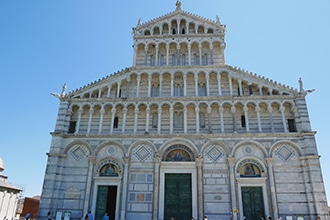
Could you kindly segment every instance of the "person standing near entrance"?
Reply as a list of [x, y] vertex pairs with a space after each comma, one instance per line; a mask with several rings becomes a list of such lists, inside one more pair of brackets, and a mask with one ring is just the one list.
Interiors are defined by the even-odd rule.
[[102, 219], [103, 220], [110, 220], [108, 214], [109, 213], [105, 213]]
[[88, 220], [93, 220], [93, 215], [90, 210], [87, 215], [88, 216]]

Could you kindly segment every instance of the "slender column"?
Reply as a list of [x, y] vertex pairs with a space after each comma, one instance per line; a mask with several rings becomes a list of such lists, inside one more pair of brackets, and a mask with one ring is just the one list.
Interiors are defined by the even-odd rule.
[[113, 129], [115, 116], [116, 110], [115, 108], [112, 108], [111, 112], [112, 114], [111, 118], [110, 133], [111, 135], [113, 133]]
[[137, 76], [137, 86], [136, 97], [139, 97], [140, 85], [141, 76]]
[[210, 62], [212, 66], [214, 64], [213, 55], [213, 44], [211, 44], [210, 47]]
[[154, 190], [153, 203], [153, 215], [152, 219], [154, 220], [158, 219], [158, 213], [159, 191], [159, 183], [160, 169], [160, 165], [161, 159], [158, 154], [159, 153], [156, 153], [154, 159], [153, 157], [154, 167]]
[[288, 132], [285, 119], [285, 108], [286, 107], [282, 106], [281, 105], [280, 110], [282, 118], [282, 120], [284, 131], [286, 134]]
[[260, 133], [262, 132], [262, 128], [260, 114], [260, 108], [258, 105], [255, 109], [255, 110], [257, 114], [258, 128], [258, 129]]
[[80, 108], [79, 107], [78, 113], [78, 117], [75, 130], [75, 134], [78, 134], [79, 132], [80, 125], [81, 121], [81, 116], [83, 112], [84, 111]]
[[202, 156], [198, 156], [200, 157], [196, 158], [197, 176], [197, 188], [198, 206], [198, 219], [203, 219], [204, 211], [204, 204], [203, 182], [203, 170], [202, 168], [203, 164], [203, 160]]
[[90, 197], [92, 193], [91, 192], [92, 184], [93, 172], [95, 161], [95, 157], [91, 156], [89, 156], [88, 159], [88, 170], [86, 184], [84, 200], [84, 209], [83, 213], [87, 213], [89, 210], [89, 205]]
[[130, 164], [130, 157], [123, 157], [123, 163], [124, 167], [123, 172], [123, 180], [122, 184], [123, 188], [122, 193], [122, 198], [123, 198], [121, 202], [121, 214], [120, 218], [122, 219], [126, 219], [126, 208], [127, 200], [128, 182], [128, 172]]
[[200, 124], [199, 123], [199, 111], [200, 111], [199, 107], [195, 107], [196, 121], [196, 133], [199, 133]]
[[171, 97], [175, 96], [174, 95], [174, 77], [175, 76], [171, 75]]
[[157, 129], [157, 133], [160, 134], [161, 132], [161, 121], [162, 113], [162, 109], [160, 106], [158, 109], [158, 120]]
[[163, 78], [161, 74], [159, 77], [159, 97], [162, 97], [162, 82]]
[[212, 109], [209, 105], [207, 108], [208, 118], [208, 127], [209, 133], [213, 133], [212, 128], [212, 124], [211, 115]]
[[[228, 166], [229, 164], [230, 181], [230, 187], [231, 205], [231, 210], [237, 209], [236, 204], [237, 204], [236, 199], [236, 192], [235, 188], [236, 184], [235, 183], [235, 179], [234, 174], [235, 176], [234, 168], [235, 162], [235, 158], [227, 158]], [[233, 220], [237, 220], [237, 215], [233, 215]]]
[[183, 89], [184, 87], [184, 97], [188, 96], [187, 95], [187, 76], [185, 73], [183, 76], [184, 83], [183, 87], [184, 85]]
[[272, 94], [273, 90], [272, 88], [268, 88], [268, 91], [269, 95], [274, 95]]
[[179, 35], [180, 33], [180, 20], [177, 19], [177, 31], [176, 35]]
[[198, 77], [197, 72], [194, 76], [195, 82], [195, 96], [198, 96]]
[[151, 81], [152, 77], [150, 76], [148, 76], [148, 97], [151, 97]]
[[125, 106], [123, 110], [123, 116], [122, 129], [122, 133], [125, 133], [126, 121], [127, 111], [127, 107]]
[[246, 132], [250, 132], [249, 125], [248, 111], [248, 107], [246, 106], [245, 105], [243, 109], [245, 118], [246, 126]]
[[146, 123], [145, 132], [148, 133], [149, 129], [149, 122], [150, 114], [149, 116], [150, 112], [150, 108], [148, 106], [146, 109]]
[[121, 94], [120, 93], [121, 82], [117, 82], [117, 93], [116, 97], [119, 98]]
[[134, 112], [135, 113], [134, 120], [134, 133], [138, 132], [137, 131], [137, 129], [138, 123], [137, 125], [138, 121], [138, 116], [139, 110], [137, 106], [136, 105]]
[[230, 76], [228, 76], [229, 82], [230, 96], [233, 96], [233, 92], [232, 83], [232, 77]]
[[166, 45], [166, 66], [170, 65], [169, 64], [169, 45]]
[[136, 66], [137, 52], [138, 48], [135, 44], [134, 46], [134, 51], [133, 62], [133, 66]]
[[272, 158], [265, 158], [266, 161], [268, 165], [268, 173], [270, 189], [270, 194], [272, 205], [271, 204], [272, 210], [272, 211], [274, 219], [278, 219], [278, 215], [277, 200], [276, 192], [275, 187], [274, 175], [273, 170], [273, 163], [274, 159]]
[[130, 77], [127, 77], [126, 82], [127, 80], [126, 91], [126, 98], [129, 98], [130, 84]]
[[207, 89], [206, 93], [207, 91], [207, 96], [210, 96], [210, 89], [209, 76], [210, 75], [206, 74], [206, 91]]
[[181, 65], [180, 58], [180, 45], [177, 45], [177, 66]]
[[199, 65], [202, 65], [202, 45], [200, 44], [198, 45], [199, 49]]
[[218, 93], [220, 97], [222, 95], [221, 84], [221, 75], [219, 71], [217, 75], [218, 83]]
[[191, 45], [189, 42], [188, 47], [188, 65], [191, 66]]
[[249, 91], [249, 95], [253, 95], [253, 92], [252, 83], [249, 83], [248, 85]]
[[172, 106], [170, 108], [170, 134], [174, 133], [173, 132], [173, 118], [174, 110]]
[[147, 59], [148, 47], [146, 44], [144, 48], [145, 51], [143, 52], [145, 52], [144, 57], [144, 66], [147, 66]]
[[187, 131], [187, 108], [186, 105], [183, 109], [184, 115], [184, 132], [186, 135]]
[[101, 133], [102, 131], [103, 120], [105, 111], [103, 107], [102, 107], [100, 111], [100, 117], [99, 126], [98, 133]]
[[258, 87], [259, 91], [259, 95], [262, 96], [262, 86], [260, 86]]
[[222, 106], [219, 107], [220, 118], [221, 132], [222, 133], [224, 133], [224, 125], [223, 114], [224, 110]]
[[155, 57], [156, 55], [155, 60], [155, 66], [159, 66], [158, 60], [159, 58], [158, 59], [159, 55], [159, 45], [157, 44], [155, 48], [156, 49], [156, 53]]
[[98, 98], [101, 98], [102, 94], [102, 89], [99, 89], [98, 96]]
[[231, 107], [232, 118], [233, 124], [233, 132], [236, 133], [237, 132], [236, 127], [236, 116], [235, 115], [236, 109], [233, 105], [233, 107]]
[[275, 132], [273, 118], [272, 111], [273, 113], [273, 109], [270, 105], [267, 107], [268, 113], [269, 111], [269, 116], [271, 129], [273, 133]]
[[87, 134], [91, 133], [90, 132], [91, 127], [92, 117], [94, 110], [93, 108], [90, 108], [89, 113], [89, 118], [88, 123]]
[[107, 96], [107, 98], [110, 98], [111, 86], [112, 85], [108, 85]]

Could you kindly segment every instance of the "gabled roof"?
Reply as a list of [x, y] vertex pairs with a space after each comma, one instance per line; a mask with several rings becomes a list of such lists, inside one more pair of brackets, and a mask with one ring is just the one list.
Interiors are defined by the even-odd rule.
[[[244, 80], [248, 81], [252, 83], [271, 88], [284, 92], [290, 95], [298, 94], [298, 89], [279, 83], [278, 82], [260, 75], [256, 74], [240, 68], [228, 65], [224, 65], [215, 67], [213, 66], [209, 66], [210, 69], [208, 70], [207, 66], [192, 66], [188, 72], [191, 72], [192, 69], [203, 72], [209, 72], [214, 71], [212, 72], [228, 73], [234, 77]], [[91, 91], [104, 86], [107, 86], [120, 81], [127, 78], [132, 74], [138, 74], [147, 73], [146, 69], [137, 67], [132, 67], [130, 68], [126, 68], [97, 80], [77, 89], [68, 93], [65, 97], [69, 98], [73, 98], [78, 96], [89, 91]], [[152, 69], [151, 72], [159, 72], [159, 70]], [[167, 69], [167, 73], [168, 72], [171, 67]], [[181, 69], [180, 72], [184, 72]], [[175, 66], [172, 68], [176, 68]]]

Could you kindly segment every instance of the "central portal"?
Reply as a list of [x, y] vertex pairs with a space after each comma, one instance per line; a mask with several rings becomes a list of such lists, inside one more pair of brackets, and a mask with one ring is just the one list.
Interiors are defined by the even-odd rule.
[[192, 195], [191, 178], [191, 174], [171, 173], [165, 173], [165, 191], [164, 214], [164, 219], [170, 219], [172, 216], [176, 219], [185, 220], [189, 220], [192, 216]]
[[241, 188], [242, 194], [242, 199], [244, 216], [248, 219], [257, 219], [261, 215], [265, 220], [264, 203], [263, 198], [262, 187], [243, 187]]
[[107, 212], [111, 220], [114, 220], [116, 217], [116, 204], [117, 190], [117, 186], [113, 185], [104, 185], [106, 186], [101, 185], [103, 186], [98, 186], [97, 198], [96, 209], [95, 219], [102, 219], [103, 215]]

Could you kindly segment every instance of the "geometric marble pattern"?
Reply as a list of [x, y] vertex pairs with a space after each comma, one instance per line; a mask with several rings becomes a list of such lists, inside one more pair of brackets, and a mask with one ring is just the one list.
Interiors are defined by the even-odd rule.
[[287, 146], [282, 146], [280, 147], [275, 151], [275, 155], [284, 161], [287, 161], [293, 157], [295, 153], [295, 151], [291, 148]]
[[70, 152], [73, 158], [77, 161], [81, 160], [83, 157], [87, 156], [88, 153], [86, 149], [84, 149], [86, 148], [80, 145], [76, 145], [76, 146], [72, 148]]
[[152, 156], [152, 151], [149, 147], [144, 145], [140, 145], [140, 146], [134, 149], [133, 155], [141, 162], [142, 162], [148, 159]]
[[221, 148], [217, 145], [213, 145], [209, 147], [206, 151], [206, 155], [211, 161], [215, 162], [219, 160], [220, 159], [225, 156], [225, 154], [222, 148]]

